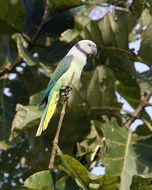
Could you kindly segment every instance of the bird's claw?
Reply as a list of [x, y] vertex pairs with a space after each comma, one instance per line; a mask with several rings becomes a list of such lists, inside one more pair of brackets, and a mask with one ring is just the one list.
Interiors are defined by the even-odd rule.
[[61, 89], [61, 93], [63, 91], [64, 92], [68, 92], [72, 90], [72, 87], [68, 85], [69, 86], [62, 86]]
[[60, 94], [61, 94], [63, 101], [62, 99], [63, 102], [67, 101], [67, 100], [69, 97], [69, 93], [72, 89], [72, 87], [68, 85], [69, 86], [62, 86], [60, 90]]

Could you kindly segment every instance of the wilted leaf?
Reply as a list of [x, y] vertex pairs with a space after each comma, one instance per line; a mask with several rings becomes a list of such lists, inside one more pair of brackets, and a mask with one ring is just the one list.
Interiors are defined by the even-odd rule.
[[27, 187], [32, 190], [34, 189], [35, 190], [54, 190], [54, 185], [52, 179], [52, 177], [50, 171], [46, 170], [42, 171], [36, 173], [32, 175], [28, 178], [25, 180], [24, 185], [26, 187]]

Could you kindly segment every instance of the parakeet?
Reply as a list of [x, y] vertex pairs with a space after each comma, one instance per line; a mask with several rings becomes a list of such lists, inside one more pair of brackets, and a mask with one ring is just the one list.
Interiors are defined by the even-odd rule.
[[62, 87], [65, 87], [69, 85], [70, 79], [71, 81], [71, 87], [74, 87], [76, 84], [80, 79], [83, 68], [86, 64], [87, 58], [89, 56], [95, 56], [97, 53], [97, 47], [95, 43], [89, 40], [82, 40], [78, 42], [69, 50], [69, 51], [66, 55], [59, 63], [53, 74], [42, 99], [41, 104], [46, 104], [46, 107], [43, 114], [37, 131], [36, 136], [40, 136], [42, 132], [46, 129], [55, 111], [60, 95], [60, 91]]

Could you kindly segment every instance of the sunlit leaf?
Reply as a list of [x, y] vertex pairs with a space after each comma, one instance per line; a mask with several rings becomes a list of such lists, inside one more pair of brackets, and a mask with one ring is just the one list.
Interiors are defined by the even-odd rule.
[[38, 106], [25, 106], [18, 104], [17, 103], [16, 110], [17, 112], [14, 118], [12, 125], [10, 140], [11, 140], [17, 136], [18, 136], [18, 133], [16, 133], [17, 131], [20, 132], [24, 131], [25, 129], [30, 127], [31, 126], [35, 125], [35, 127], [38, 123], [37, 121], [41, 116], [42, 112], [43, 111], [39, 110]]
[[12, 37], [16, 40], [18, 49], [19, 55], [29, 66], [33, 66], [39, 63], [38, 62], [36, 59], [33, 58], [33, 57], [28, 51], [27, 49], [28, 45], [24, 38], [23, 38], [21, 34], [16, 34]]
[[7, 143], [4, 141], [0, 141], [0, 150], [6, 150], [10, 148], [11, 146]]
[[62, 41], [69, 42], [73, 41], [77, 36], [78, 38], [79, 33], [80, 32], [74, 29], [73, 30], [69, 29], [67, 30], [63, 33], [62, 32], [60, 40]]
[[46, 170], [45, 171], [41, 171], [36, 173], [32, 175], [28, 178], [25, 180], [24, 185], [26, 187], [27, 187], [32, 190], [34, 189], [35, 190], [54, 190], [54, 185], [52, 179], [52, 177], [50, 171]]

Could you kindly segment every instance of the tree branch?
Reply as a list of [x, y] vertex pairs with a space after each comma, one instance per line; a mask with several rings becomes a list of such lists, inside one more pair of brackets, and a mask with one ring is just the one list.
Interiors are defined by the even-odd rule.
[[[54, 169], [54, 165], [56, 152], [58, 145], [59, 137], [63, 121], [65, 113], [66, 108], [68, 101], [69, 94], [71, 90], [72, 89], [68, 90], [67, 95], [66, 93], [66, 97], [61, 110], [59, 121], [58, 123], [56, 132], [55, 137], [53, 141], [52, 151], [51, 154], [49, 163], [48, 167], [51, 171], [52, 170]], [[68, 86], [70, 86], [74, 76], [74, 73], [73, 73]]]
[[37, 39], [40, 34], [40, 33], [45, 25], [47, 23], [51, 20], [53, 16], [50, 16], [50, 14], [48, 9], [47, 7], [44, 11], [44, 12], [41, 23], [40, 24], [35, 33], [30, 42], [30, 45], [34, 45], [33, 44]]
[[148, 94], [144, 97], [143, 97], [141, 101], [134, 112], [132, 112], [131, 116], [133, 116], [129, 119], [128, 120], [124, 125], [126, 128], [129, 128], [134, 121], [138, 118], [139, 118], [141, 113], [145, 107], [150, 106], [152, 105], [148, 102], [150, 98], [152, 95], [152, 89], [151, 89]]
[[[33, 46], [33, 45], [39, 36], [45, 24], [46, 24], [51, 20], [53, 16], [50, 16], [50, 14], [48, 10], [48, 9], [47, 7], [44, 11], [44, 12], [41, 23], [40, 24], [32, 38], [31, 40], [26, 34], [22, 33], [24, 34], [22, 34], [24, 38], [28, 41], [29, 45], [27, 49], [30, 50]], [[14, 68], [22, 62], [22, 58], [21, 58], [17, 55], [13, 63], [11, 64], [7, 67], [1, 67], [0, 70], [0, 77], [11, 72]]]
[[22, 59], [17, 55], [13, 63], [12, 64], [8, 64], [10, 65], [6, 67], [1, 67], [0, 70], [0, 77], [11, 72], [17, 65], [21, 63]]

